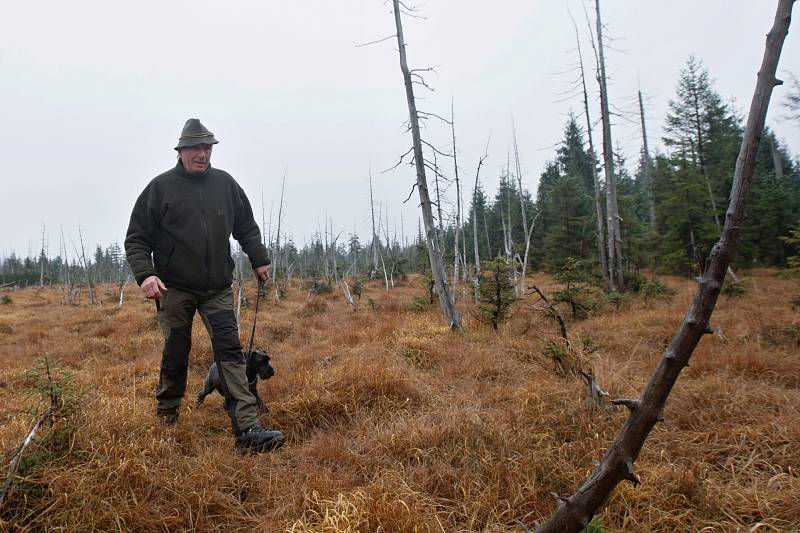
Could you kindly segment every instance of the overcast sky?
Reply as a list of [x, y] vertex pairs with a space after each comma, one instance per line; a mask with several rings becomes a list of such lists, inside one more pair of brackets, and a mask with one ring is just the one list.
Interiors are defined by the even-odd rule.
[[[272, 208], [276, 219], [281, 177], [287, 169], [284, 230], [301, 246], [331, 218], [337, 231], [356, 232], [367, 242], [370, 232], [368, 172], [372, 166], [376, 202], [380, 202], [391, 231], [416, 234], [418, 197], [402, 205], [415, 179], [412, 166], [383, 174], [411, 144], [404, 127], [407, 111], [395, 41], [360, 48], [353, 45], [395, 34], [390, 6], [381, 0], [164, 1], [112, 2], [101, 0], [0, 2], [0, 255], [38, 251], [42, 222], [46, 225], [50, 255], [57, 254], [59, 228], [77, 243], [79, 226], [88, 244], [123, 242], [132, 203], [151, 178], [175, 165], [175, 143], [185, 119], [198, 116], [218, 137], [211, 164], [230, 172], [247, 192], [260, 220], [262, 190], [267, 219]], [[426, 80], [436, 92], [418, 91], [421, 109], [446, 115], [454, 98], [460, 172], [470, 183], [490, 133], [489, 158], [481, 174], [487, 190], [493, 194], [511, 142], [511, 116], [515, 121], [526, 188], [533, 191], [546, 161], [552, 158], [570, 110], [582, 111], [580, 100], [559, 101], [574, 79], [575, 37], [567, 7], [578, 21], [586, 53], [588, 41], [581, 0], [428, 0], [419, 11], [426, 19], [404, 19], [411, 68], [438, 67]], [[607, 52], [611, 103], [624, 112], [635, 112], [637, 86], [645, 93], [651, 146], [659, 147], [668, 99], [673, 98], [680, 69], [692, 53], [710, 70], [716, 90], [746, 113], [777, 2], [773, 0], [604, 0], [603, 15], [614, 49]], [[636, 116], [618, 118], [612, 135], [634, 168], [641, 142]], [[768, 122], [796, 155], [800, 150], [800, 127], [780, 120], [785, 89], [775, 90]], [[800, 50], [795, 29], [787, 39], [779, 71], [800, 73]], [[449, 150], [449, 130], [432, 122], [424, 135], [444, 150]]]

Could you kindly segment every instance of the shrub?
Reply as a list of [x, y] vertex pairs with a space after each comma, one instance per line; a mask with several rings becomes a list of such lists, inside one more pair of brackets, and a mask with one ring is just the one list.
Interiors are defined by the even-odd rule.
[[643, 297], [646, 304], [650, 299], [657, 300], [665, 300], [670, 293], [670, 289], [660, 280], [654, 277], [655, 278], [645, 278], [640, 287], [639, 292]]
[[326, 281], [314, 280], [309, 290], [311, 294], [319, 295], [331, 293], [333, 289], [332, 285]]
[[483, 322], [492, 326], [494, 330], [498, 329], [499, 324], [509, 318], [511, 311], [511, 306], [515, 300], [514, 289], [510, 276], [510, 269], [504, 258], [499, 257], [491, 261], [483, 262], [481, 267], [478, 306], [478, 319]]
[[428, 299], [419, 296], [415, 296], [413, 302], [411, 303], [410, 310], [414, 312], [424, 312], [430, 309], [431, 305]]
[[800, 222], [795, 229], [790, 230], [790, 235], [779, 237], [789, 247], [795, 250], [797, 253], [788, 257], [787, 262], [788, 269], [794, 273], [800, 273]]
[[583, 261], [572, 258], [567, 258], [558, 271], [554, 274], [554, 278], [565, 286], [554, 294], [555, 302], [569, 304], [573, 318], [587, 318], [589, 314], [598, 308], [597, 302], [592, 295], [589, 286], [591, 277], [584, 265]]
[[13, 301], [11, 297], [7, 295], [3, 295], [0, 301], [3, 305], [8, 305], [12, 303]]
[[352, 282], [352, 286], [350, 290], [352, 295], [358, 297], [359, 301], [363, 291], [364, 281], [360, 278], [354, 278]]
[[616, 310], [620, 310], [630, 299], [630, 295], [626, 293], [616, 292], [608, 293], [607, 298], [610, 304], [613, 305]]
[[762, 329], [762, 333], [767, 341], [771, 344], [779, 346], [784, 345], [800, 347], [800, 325], [794, 324], [771, 324], [766, 326]]
[[750, 285], [749, 280], [743, 279], [737, 280], [733, 280], [728, 277], [727, 276], [720, 292], [724, 295], [728, 297], [728, 299], [742, 297], [749, 291]]
[[605, 533], [605, 529], [603, 524], [601, 518], [595, 516], [586, 527], [584, 530], [585, 533]]
[[72, 449], [73, 436], [76, 428], [75, 418], [83, 392], [72, 385], [72, 374], [56, 365], [50, 366], [49, 355], [45, 355], [34, 360], [32, 367], [26, 374], [26, 388], [23, 395], [27, 397], [37, 397], [35, 404], [26, 410], [33, 416], [40, 417], [45, 410], [54, 405], [53, 415], [48, 421], [50, 425], [49, 431], [41, 430], [36, 437], [36, 444], [20, 459], [17, 475], [24, 480], [18, 487], [27, 496], [40, 497], [46, 493], [48, 487], [40, 481], [37, 473], [57, 465], [65, 464]]

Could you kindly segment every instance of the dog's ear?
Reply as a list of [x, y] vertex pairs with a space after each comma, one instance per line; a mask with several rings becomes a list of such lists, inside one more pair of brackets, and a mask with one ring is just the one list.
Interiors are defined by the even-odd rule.
[[265, 361], [269, 362], [270, 358], [269, 354], [267, 350], [259, 347], [254, 351], [259, 354], [259, 356], [263, 357]]

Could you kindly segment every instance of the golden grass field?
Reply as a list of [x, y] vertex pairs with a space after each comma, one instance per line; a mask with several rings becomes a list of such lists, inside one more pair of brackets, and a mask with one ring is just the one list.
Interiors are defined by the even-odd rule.
[[[591, 408], [580, 378], [559, 375], [543, 351], [544, 339], [555, 339], [553, 323], [526, 304], [497, 334], [475, 320], [471, 306], [463, 307], [465, 330], [449, 333], [437, 308], [415, 309], [414, 297], [426, 297], [421, 281], [412, 278], [389, 292], [369, 282], [355, 312], [338, 293], [315, 298], [294, 287], [281, 303], [270, 297], [261, 308], [256, 342], [270, 350], [277, 375], [258, 387], [271, 410], [261, 421], [286, 433], [287, 445], [273, 453], [251, 456], [235, 454], [228, 419], [216, 392], [198, 409], [192, 403], [213, 356], [202, 322], [196, 318], [187, 397], [177, 429], [162, 428], [154, 417], [154, 398], [162, 343], [152, 305], [132, 286], [121, 309], [113, 288], [102, 288], [103, 306], [66, 306], [58, 288], [30, 288], [6, 293], [13, 301], [0, 307], [0, 440], [5, 466], [31, 427], [37, 397], [24, 395], [32, 362], [45, 353], [85, 390], [76, 414], [55, 423], [60, 436], [32, 447], [14, 492], [0, 514], [0, 531], [56, 531], [519, 532], [551, 514], [555, 503], [549, 493], [570, 494], [583, 482], [627, 416], [624, 408]], [[800, 293], [800, 285], [771, 271], [755, 271], [747, 294], [734, 300], [721, 297], [711, 324], [720, 332], [704, 338], [669, 399], [664, 422], [655, 427], [636, 465], [643, 485], [621, 484], [600, 517], [603, 531], [650, 532], [800, 532], [800, 312], [790, 304]], [[612, 398], [636, 397], [681, 320], [695, 289], [693, 280], [665, 278], [676, 292], [669, 300], [646, 303], [635, 295], [619, 309], [609, 306], [584, 322], [567, 321], [576, 361], [593, 370]], [[530, 280], [551, 291], [555, 286], [547, 276], [537, 275]], [[243, 339], [252, 317], [252, 308], [243, 312]]]

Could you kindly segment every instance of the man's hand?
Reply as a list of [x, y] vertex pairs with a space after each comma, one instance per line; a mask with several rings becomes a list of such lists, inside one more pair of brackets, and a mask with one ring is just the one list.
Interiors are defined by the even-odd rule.
[[269, 281], [269, 265], [262, 265], [254, 269], [256, 275], [259, 279], [265, 283]]
[[161, 299], [168, 290], [160, 278], [156, 276], [150, 276], [144, 280], [141, 286], [142, 291], [147, 299]]

